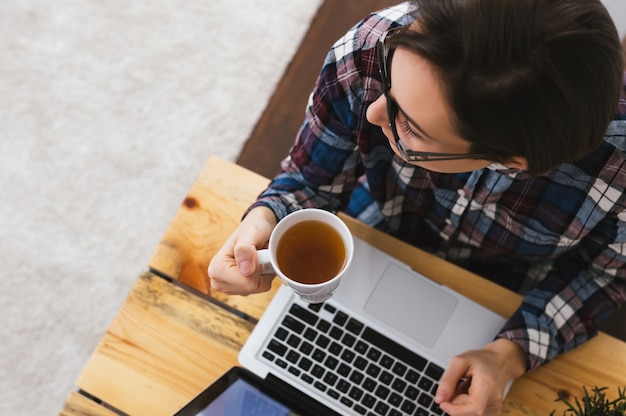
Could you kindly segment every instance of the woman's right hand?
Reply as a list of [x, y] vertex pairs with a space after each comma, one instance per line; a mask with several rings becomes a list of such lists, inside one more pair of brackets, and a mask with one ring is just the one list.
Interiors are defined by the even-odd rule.
[[245, 295], [267, 291], [271, 288], [271, 282], [275, 275], [261, 275], [258, 265], [257, 249], [265, 248], [269, 240], [272, 231], [277, 223], [274, 213], [266, 207], [256, 207], [250, 211], [237, 228], [209, 263], [208, 271], [211, 288], [229, 295]]

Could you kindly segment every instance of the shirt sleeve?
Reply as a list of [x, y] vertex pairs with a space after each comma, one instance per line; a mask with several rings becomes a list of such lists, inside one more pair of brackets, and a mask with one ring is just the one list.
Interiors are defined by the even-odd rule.
[[[614, 180], [609, 183], [595, 183], [591, 190], [597, 194], [588, 196], [595, 199], [599, 210], [606, 209], [606, 215], [581, 241], [578, 247], [556, 261], [544, 280], [525, 296], [520, 307], [508, 321], [497, 337], [509, 339], [519, 344], [526, 351], [529, 361], [528, 370], [535, 369], [560, 354], [573, 349], [595, 336], [598, 331], [598, 323], [616, 309], [626, 302], [626, 208], [621, 197], [626, 191], [626, 174], [623, 166], [615, 171]], [[626, 71], [624, 77], [624, 86], [616, 115], [607, 132], [606, 141], [623, 140], [626, 134]]]
[[272, 180], [269, 186], [250, 208], [265, 206], [271, 209], [279, 220], [289, 213], [302, 208], [316, 207], [335, 212], [345, 209], [360, 177], [364, 172], [359, 138], [367, 137], [367, 132], [375, 127], [366, 121], [366, 107], [380, 95], [380, 80], [376, 55], [376, 44], [381, 34], [393, 25], [398, 25], [410, 18], [407, 13], [410, 6], [406, 3], [371, 14], [352, 28], [334, 44], [325, 59], [319, 76], [306, 108], [305, 119], [289, 155], [281, 164], [281, 173]]

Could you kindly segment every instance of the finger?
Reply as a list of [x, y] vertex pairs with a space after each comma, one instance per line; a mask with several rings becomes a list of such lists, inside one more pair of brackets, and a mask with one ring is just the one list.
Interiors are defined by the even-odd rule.
[[469, 368], [469, 362], [462, 357], [456, 355], [450, 362], [447, 368], [441, 378], [435, 397], [435, 402], [439, 404], [447, 401], [451, 401], [455, 396], [457, 392], [457, 386], [462, 379], [467, 376], [467, 372]]
[[441, 403], [440, 407], [447, 413], [453, 415], [478, 414], [484, 414], [488, 406], [491, 393], [491, 386], [480, 381], [480, 377], [476, 377], [459, 384], [459, 390], [457, 395], [449, 402]]

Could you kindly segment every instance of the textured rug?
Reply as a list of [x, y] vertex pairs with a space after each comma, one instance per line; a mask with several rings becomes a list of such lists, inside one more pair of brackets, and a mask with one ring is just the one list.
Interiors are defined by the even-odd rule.
[[58, 414], [77, 378], [139, 273], [144, 269], [161, 236], [206, 159], [213, 154], [234, 162], [322, 1], [197, 0], [79, 1], [4, 0], [0, 7], [0, 259], [3, 288], [0, 292], [0, 415]]

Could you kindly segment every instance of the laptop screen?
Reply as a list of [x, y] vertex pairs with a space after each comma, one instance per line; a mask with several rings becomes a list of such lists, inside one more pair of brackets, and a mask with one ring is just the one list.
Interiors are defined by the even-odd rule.
[[233, 367], [221, 377], [199, 394], [183, 408], [177, 412], [175, 416], [306, 416], [314, 415], [319, 416], [337, 416], [335, 413], [279, 381], [272, 378], [265, 380], [245, 369], [240, 367]]
[[242, 379], [238, 379], [232, 384], [222, 393], [197, 414], [199, 416], [231, 416], [248, 415], [271, 416], [286, 416], [292, 414], [290, 409], [262, 392], [258, 389]]

